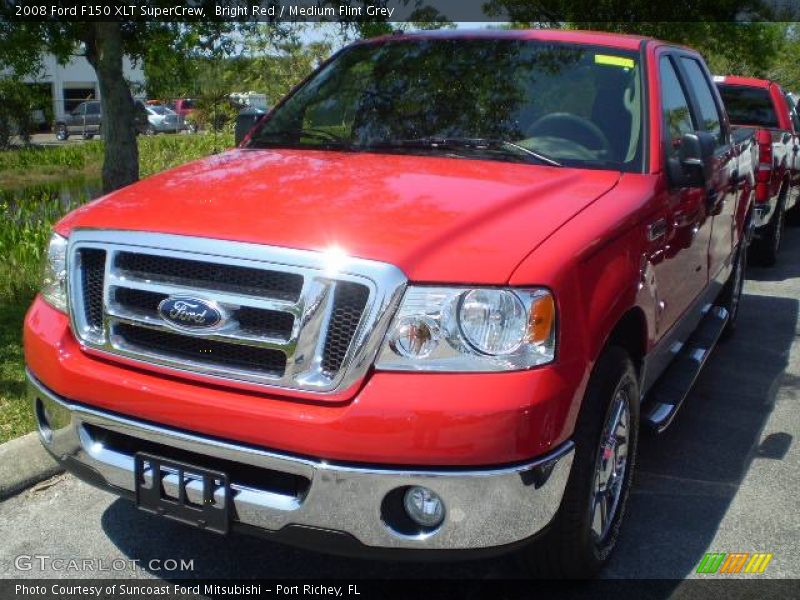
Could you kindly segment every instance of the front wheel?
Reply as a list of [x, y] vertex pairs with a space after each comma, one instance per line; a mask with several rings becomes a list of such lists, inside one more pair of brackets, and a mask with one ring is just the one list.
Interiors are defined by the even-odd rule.
[[559, 511], [543, 537], [523, 552], [523, 558], [531, 571], [540, 576], [570, 578], [585, 578], [594, 576], [607, 562], [615, 546], [623, 519], [633, 476], [638, 438], [639, 404], [639, 387], [637, 374], [627, 351], [611, 345], [600, 356], [589, 384], [573, 438], [576, 446], [572, 469]]
[[57, 140], [61, 141], [65, 141], [68, 139], [69, 135], [67, 128], [64, 124], [57, 125], [55, 134]]
[[725, 326], [724, 335], [728, 336], [732, 334], [735, 328], [738, 316], [746, 273], [747, 261], [747, 240], [743, 238], [736, 253], [732, 272], [722, 291], [720, 298], [720, 305], [724, 307], [728, 313], [728, 320]]

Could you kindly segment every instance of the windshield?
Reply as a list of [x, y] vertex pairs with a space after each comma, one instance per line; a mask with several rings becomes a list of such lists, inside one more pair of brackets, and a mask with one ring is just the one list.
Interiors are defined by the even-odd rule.
[[437, 153], [460, 158], [484, 158], [537, 162], [634, 171], [641, 168], [642, 95], [638, 59], [635, 53], [587, 46], [516, 40], [450, 39], [420, 39], [357, 45], [344, 51], [289, 98], [256, 130], [248, 147], [292, 147], [423, 154]]
[[151, 105], [147, 107], [151, 114], [160, 115], [164, 115], [173, 114], [171, 110], [162, 105]]

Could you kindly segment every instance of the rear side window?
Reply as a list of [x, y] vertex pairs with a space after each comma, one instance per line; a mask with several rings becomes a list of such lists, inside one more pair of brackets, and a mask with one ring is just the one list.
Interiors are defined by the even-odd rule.
[[87, 114], [93, 115], [100, 114], [100, 104], [96, 103], [90, 103], [92, 104], [87, 104], [87, 111], [86, 109]]
[[718, 87], [730, 119], [731, 123], [738, 125], [749, 125], [768, 128], [779, 128], [778, 119], [771, 98], [767, 89], [718, 84]]
[[800, 117], [798, 116], [797, 109], [798, 108], [794, 98], [791, 94], [786, 94], [785, 97], [789, 110], [789, 116], [792, 122], [795, 133], [800, 132]]
[[721, 116], [719, 110], [715, 101], [712, 89], [708, 79], [705, 75], [698, 62], [694, 59], [681, 57], [682, 64], [688, 78], [688, 82], [691, 86], [697, 99], [703, 126], [703, 129], [715, 136], [717, 140], [717, 145], [721, 145], [724, 141], [721, 122]]
[[676, 157], [683, 134], [692, 132], [696, 129], [693, 123], [688, 101], [678, 78], [674, 67], [668, 57], [662, 57], [660, 63], [661, 97], [664, 127], [666, 133], [667, 153], [669, 158]]

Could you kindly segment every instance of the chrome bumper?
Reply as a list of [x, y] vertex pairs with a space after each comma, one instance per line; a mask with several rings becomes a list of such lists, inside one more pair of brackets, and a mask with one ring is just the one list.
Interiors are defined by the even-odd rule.
[[[97, 434], [98, 430], [159, 445], [165, 459], [170, 459], [170, 449], [246, 465], [267, 471], [300, 476], [310, 484], [298, 495], [239, 483], [232, 477], [230, 487], [235, 521], [274, 533], [288, 526], [299, 525], [350, 534], [365, 546], [388, 549], [480, 549], [512, 544], [533, 536], [550, 522], [559, 507], [572, 464], [574, 445], [569, 441], [551, 453], [524, 464], [501, 468], [473, 469], [423, 469], [344, 466], [272, 452], [151, 425], [78, 405], [52, 393], [28, 372], [28, 390], [34, 406], [43, 446], [68, 469], [88, 466], [112, 491], [134, 493], [134, 451], [110, 447]], [[410, 534], [399, 531], [392, 525], [384, 503], [395, 489], [421, 484], [435, 491], [445, 503], [445, 519], [435, 531]], [[167, 492], [175, 483], [166, 475], [162, 481]], [[198, 492], [186, 485], [187, 495]]]

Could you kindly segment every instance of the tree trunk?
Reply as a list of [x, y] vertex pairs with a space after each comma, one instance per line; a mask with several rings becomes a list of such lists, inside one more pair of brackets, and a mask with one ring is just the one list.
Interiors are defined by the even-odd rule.
[[135, 125], [135, 108], [130, 89], [123, 76], [123, 43], [120, 24], [116, 22], [103, 22], [90, 24], [86, 41], [86, 57], [96, 72], [100, 89], [102, 110], [101, 131], [105, 146], [105, 152], [102, 172], [103, 192], [107, 193], [137, 181], [139, 177], [138, 154]]

